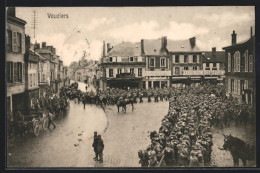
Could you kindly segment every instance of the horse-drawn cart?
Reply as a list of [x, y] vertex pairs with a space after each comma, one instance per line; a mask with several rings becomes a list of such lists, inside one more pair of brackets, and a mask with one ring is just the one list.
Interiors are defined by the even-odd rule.
[[31, 132], [36, 136], [38, 136], [40, 132], [41, 126], [44, 131], [47, 130], [49, 121], [48, 117], [42, 112], [36, 112], [38, 113], [34, 113], [28, 116], [26, 116], [24, 117], [25, 131], [27, 132]]

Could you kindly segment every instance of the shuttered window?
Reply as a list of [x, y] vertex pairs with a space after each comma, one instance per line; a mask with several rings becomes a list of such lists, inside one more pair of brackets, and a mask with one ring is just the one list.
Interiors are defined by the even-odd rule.
[[13, 52], [17, 52], [17, 32], [13, 32], [12, 35], [13, 36], [12, 39], [12, 50]]
[[22, 63], [22, 82], [25, 82], [25, 63]]
[[17, 70], [18, 82], [22, 82], [22, 63], [21, 62], [17, 62]]
[[7, 52], [11, 52], [12, 50], [12, 31], [11, 30], [7, 30], [6, 40], [7, 44], [6, 47], [7, 45]]
[[17, 52], [21, 53], [22, 51], [22, 37], [21, 33], [17, 33]]
[[231, 93], [231, 79], [228, 79], [228, 93]]
[[237, 72], [240, 72], [240, 52], [238, 50], [236, 57], [237, 55]]
[[234, 72], [237, 72], [237, 61], [236, 52], [233, 57], [234, 57], [234, 62], [233, 60], [234, 64], [233, 66], [234, 68]]
[[249, 72], [253, 72], [253, 58], [251, 54], [249, 57]]
[[234, 83], [234, 94], [237, 94], [237, 80], [235, 78]]
[[228, 53], [228, 72], [231, 72], [231, 55], [232, 54]]
[[13, 62], [7, 62], [7, 82], [13, 82]]
[[18, 82], [18, 74], [17, 76], [18, 73], [17, 64], [18, 63], [14, 62], [14, 69], [13, 82]]
[[241, 89], [240, 80], [238, 80], [237, 83], [237, 92], [238, 90], [237, 94], [240, 95], [241, 93]]
[[248, 72], [248, 50], [246, 50], [245, 55], [245, 72]]
[[244, 89], [248, 89], [248, 80], [245, 80], [244, 87]]

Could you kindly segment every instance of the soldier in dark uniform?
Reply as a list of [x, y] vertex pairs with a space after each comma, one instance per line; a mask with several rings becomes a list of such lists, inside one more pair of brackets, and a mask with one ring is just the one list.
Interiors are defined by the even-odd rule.
[[101, 135], [98, 135], [97, 150], [98, 156], [99, 158], [98, 162], [99, 160], [101, 164], [103, 161], [103, 154], [104, 144], [102, 138], [101, 140]]
[[98, 160], [98, 154], [97, 150], [98, 140], [97, 132], [94, 132], [94, 140], [92, 146], [94, 148], [95, 156], [93, 159]]

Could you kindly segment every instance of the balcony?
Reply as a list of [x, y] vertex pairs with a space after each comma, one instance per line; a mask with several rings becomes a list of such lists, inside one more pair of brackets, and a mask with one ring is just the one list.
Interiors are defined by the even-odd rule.
[[202, 76], [208, 75], [213, 76], [220, 76], [225, 74], [225, 71], [223, 70], [185, 70], [182, 72], [184, 73], [179, 75], [188, 75], [190, 76], [195, 75], [193, 76], [197, 75]]
[[116, 78], [131, 78], [135, 77], [135, 74], [129, 73], [119, 73], [121, 74], [116, 74]]
[[40, 86], [47, 85], [47, 81], [39, 81], [38, 84]]
[[171, 71], [144, 71], [143, 74], [143, 76], [171, 76]]

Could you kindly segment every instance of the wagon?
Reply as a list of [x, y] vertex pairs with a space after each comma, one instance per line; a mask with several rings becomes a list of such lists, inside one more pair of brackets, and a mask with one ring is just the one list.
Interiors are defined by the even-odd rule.
[[25, 116], [25, 124], [26, 130], [27, 132], [31, 132], [36, 136], [38, 136], [40, 132], [41, 129], [45, 130], [44, 131], [48, 129], [49, 119], [43, 112], [36, 112], [38, 113], [34, 113], [28, 116]]

